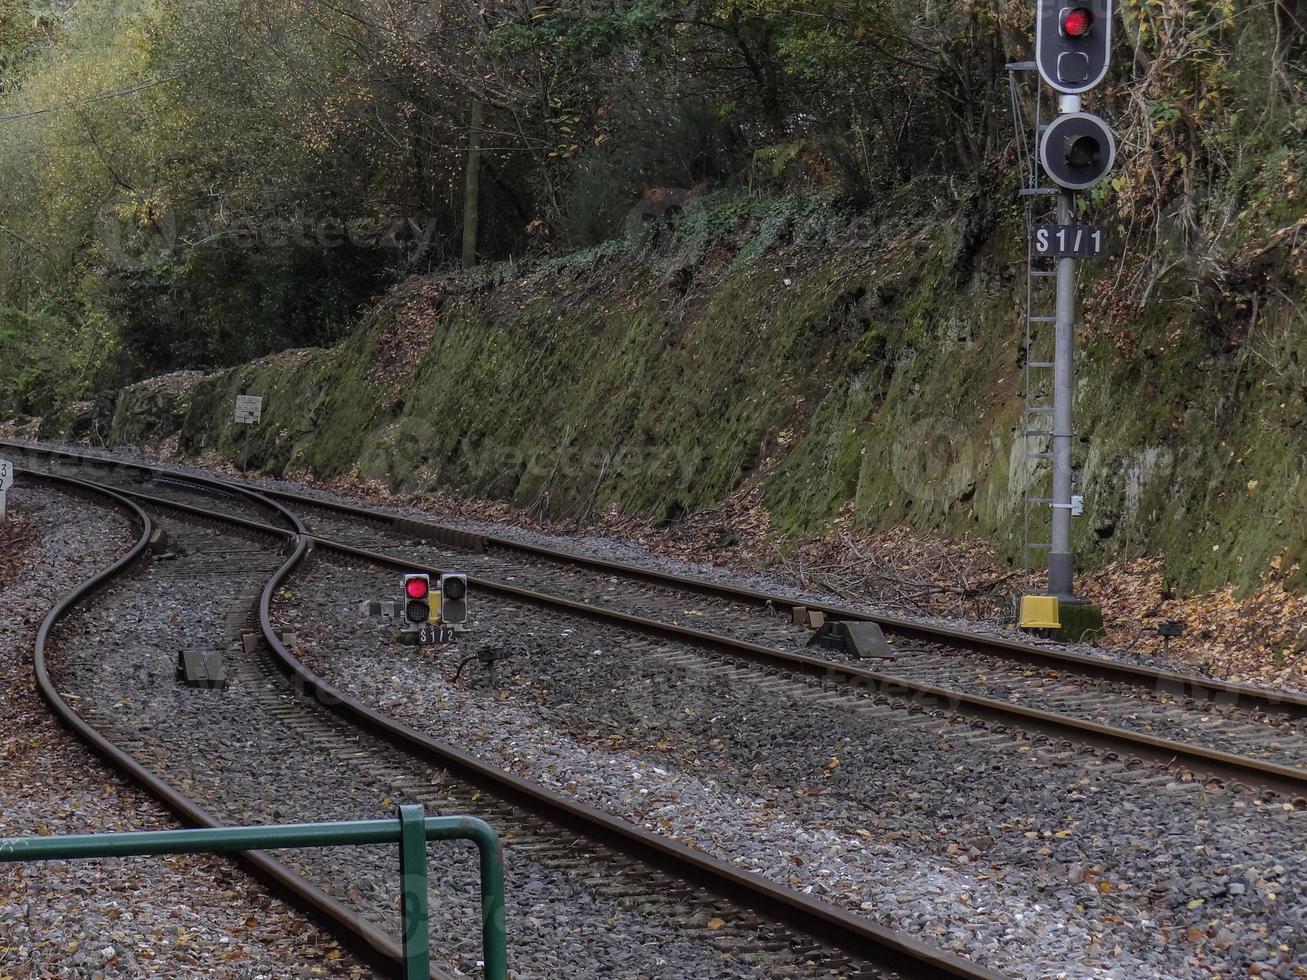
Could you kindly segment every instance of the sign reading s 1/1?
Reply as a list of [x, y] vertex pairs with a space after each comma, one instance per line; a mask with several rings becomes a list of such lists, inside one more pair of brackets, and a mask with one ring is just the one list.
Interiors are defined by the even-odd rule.
[[9, 490], [13, 484], [13, 466], [11, 462], [6, 460], [0, 460], [0, 493]]
[[1032, 234], [1032, 247], [1034, 255], [1041, 257], [1073, 257], [1092, 258], [1101, 256], [1105, 253], [1106, 237], [1102, 227], [1082, 225], [1036, 225]]

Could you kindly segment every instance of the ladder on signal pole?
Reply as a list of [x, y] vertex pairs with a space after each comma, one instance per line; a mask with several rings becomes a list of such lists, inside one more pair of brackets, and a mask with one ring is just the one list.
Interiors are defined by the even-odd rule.
[[[1056, 259], [1035, 254], [1032, 235], [1037, 224], [1056, 223], [1057, 188], [1043, 183], [1037, 148], [1043, 132], [1043, 97], [1035, 62], [1018, 62], [1007, 65], [1022, 182], [1026, 233], [1026, 295], [1022, 357], [1023, 368], [1022, 457], [1022, 563], [1029, 589], [1035, 560], [1052, 549], [1053, 382], [1054, 378]], [[1022, 79], [1033, 79], [1033, 119], [1027, 120], [1022, 90]]]

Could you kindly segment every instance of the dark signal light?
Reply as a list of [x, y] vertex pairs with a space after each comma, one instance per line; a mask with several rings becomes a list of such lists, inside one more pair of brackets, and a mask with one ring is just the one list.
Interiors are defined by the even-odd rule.
[[462, 625], [468, 621], [468, 585], [467, 576], [462, 573], [453, 572], [442, 574], [439, 584], [442, 600], [441, 618], [443, 622], [452, 625]]
[[1066, 152], [1066, 161], [1073, 167], [1077, 168], [1092, 167], [1097, 162], [1102, 151], [1102, 146], [1099, 140], [1090, 135], [1075, 137], [1070, 143]]
[[1061, 31], [1064, 36], [1072, 38], [1082, 38], [1089, 34], [1094, 22], [1093, 13], [1086, 7], [1074, 7], [1063, 10], [1061, 16]]
[[1040, 161], [1045, 171], [1055, 183], [1069, 190], [1084, 190], [1094, 186], [1113, 168], [1115, 157], [1115, 140], [1107, 124], [1100, 118], [1087, 112], [1061, 113], [1046, 126], [1040, 142]]

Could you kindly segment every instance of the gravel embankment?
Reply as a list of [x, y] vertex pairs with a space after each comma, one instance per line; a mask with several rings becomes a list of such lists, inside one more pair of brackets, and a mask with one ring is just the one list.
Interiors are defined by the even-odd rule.
[[[764, 675], [731, 678], [669, 661], [667, 645], [608, 626], [547, 618], [484, 596], [474, 598], [475, 631], [463, 650], [419, 651], [393, 645], [391, 625], [358, 617], [358, 601], [394, 593], [393, 573], [318, 563], [275, 611], [310, 664], [338, 685], [432, 735], [469, 747], [485, 758], [643, 825], [1018, 976], [1114, 977], [1307, 976], [1307, 815], [1282, 802], [1176, 783], [1156, 769], [1131, 774], [1113, 766], [1086, 767], [1078, 757], [1047, 760], [1024, 743], [956, 727], [912, 726], [904, 713], [876, 714], [775, 689]], [[458, 660], [478, 646], [518, 649], [518, 655], [498, 668], [500, 688], [491, 693], [475, 666], [453, 681]]]
[[[272, 896], [228, 860], [204, 855], [0, 866], [0, 977], [44, 977], [275, 978], [309, 976], [359, 977], [372, 975], [328, 935]], [[0, 551], [11, 556], [14, 542], [24, 548], [18, 561], [0, 563], [0, 830], [0, 837], [172, 828], [179, 825], [168, 812], [120, 778], [59, 724], [35, 689], [31, 654], [37, 626], [59, 596], [122, 553], [130, 543], [129, 525], [113, 512], [44, 490], [14, 489], [9, 499], [28, 535], [10, 537], [11, 531], [0, 531]]]

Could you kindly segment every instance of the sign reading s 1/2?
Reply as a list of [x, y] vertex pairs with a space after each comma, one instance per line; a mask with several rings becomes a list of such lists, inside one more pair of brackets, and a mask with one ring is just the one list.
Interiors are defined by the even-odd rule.
[[447, 625], [433, 624], [428, 623], [421, 626], [418, 631], [419, 646], [436, 645], [446, 645], [454, 642], [456, 635], [453, 627]]
[[13, 465], [10, 461], [4, 460], [0, 460], [0, 493], [9, 490], [13, 484]]
[[1066, 258], [1074, 257], [1093, 258], [1103, 256], [1106, 246], [1106, 236], [1102, 227], [1083, 225], [1036, 225], [1032, 232], [1032, 249], [1035, 256]]

